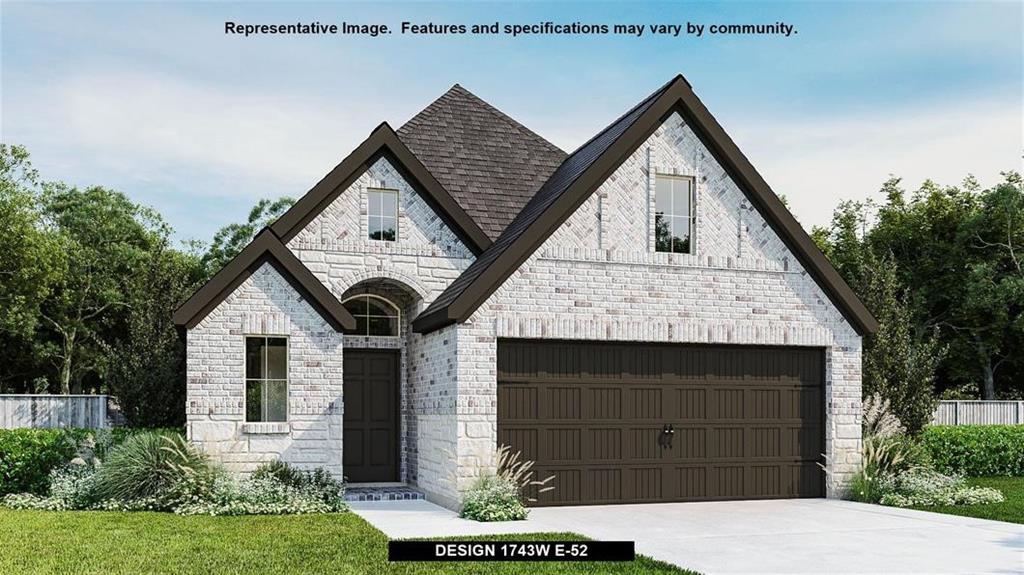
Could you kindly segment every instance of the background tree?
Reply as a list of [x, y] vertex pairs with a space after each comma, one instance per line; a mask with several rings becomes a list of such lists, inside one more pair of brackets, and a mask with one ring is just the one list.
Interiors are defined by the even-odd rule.
[[173, 312], [201, 283], [203, 272], [199, 257], [193, 253], [182, 253], [170, 248], [168, 238], [163, 237], [125, 285], [127, 315], [124, 330], [107, 348], [110, 361], [106, 380], [109, 391], [117, 400], [123, 414], [130, 425], [138, 427], [172, 427], [184, 425], [185, 385], [185, 343], [171, 319]]
[[211, 277], [240, 252], [255, 236], [260, 230], [271, 224], [294, 204], [295, 200], [289, 197], [282, 197], [275, 200], [261, 199], [250, 211], [246, 222], [230, 224], [220, 229], [214, 236], [210, 246], [202, 258], [202, 263], [205, 270], [206, 277]]
[[40, 345], [41, 353], [49, 358], [57, 369], [58, 392], [79, 391], [85, 375], [102, 376], [107, 357], [103, 352], [103, 341], [123, 327], [123, 307], [128, 303], [122, 280], [137, 273], [148, 252], [166, 231], [163, 223], [155, 213], [132, 202], [121, 193], [97, 187], [80, 190], [59, 184], [46, 184], [41, 197], [42, 213], [67, 261], [64, 272], [53, 285], [50, 293], [42, 304], [39, 315], [43, 324], [45, 341]]

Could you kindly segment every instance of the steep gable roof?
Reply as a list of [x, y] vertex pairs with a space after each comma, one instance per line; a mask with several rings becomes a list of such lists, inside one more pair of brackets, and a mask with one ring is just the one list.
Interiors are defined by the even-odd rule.
[[398, 129], [398, 136], [491, 239], [496, 239], [563, 161], [566, 153], [457, 84]]
[[391, 127], [386, 122], [379, 125], [350, 155], [346, 157], [271, 226], [275, 234], [286, 244], [330, 204], [381, 157], [385, 157], [401, 173], [403, 177], [459, 237], [474, 254], [480, 254], [491, 244], [491, 240], [475, 222], [400, 139]]
[[242, 283], [266, 263], [271, 264], [336, 331], [350, 330], [356, 328], [356, 321], [338, 300], [278, 238], [270, 229], [265, 228], [233, 259], [174, 312], [173, 320], [176, 325], [189, 329], [195, 327]]
[[778, 198], [693, 92], [688, 82], [680, 75], [656, 91], [575, 151], [563, 162], [498, 239], [482, 254], [413, 321], [416, 332], [429, 332], [454, 323], [466, 321], [504, 282], [673, 112], [679, 112], [700, 139], [860, 335], [875, 331], [877, 322]]

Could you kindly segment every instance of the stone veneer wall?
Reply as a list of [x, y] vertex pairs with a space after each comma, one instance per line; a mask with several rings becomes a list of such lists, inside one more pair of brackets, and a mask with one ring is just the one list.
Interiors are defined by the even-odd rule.
[[[262, 266], [187, 334], [187, 435], [233, 471], [248, 473], [262, 462], [279, 458], [302, 467], [321, 466], [340, 476], [342, 468], [342, 337], [308, 303], [302, 300], [283, 276], [269, 263]], [[272, 335], [288, 337], [288, 421], [283, 423], [246, 423], [244, 413], [244, 339], [246, 335]]]
[[[668, 119], [466, 323], [458, 327], [458, 488], [464, 491], [481, 472], [491, 469], [496, 440], [496, 351], [498, 338], [536, 338], [812, 346], [826, 349], [826, 449], [830, 495], [835, 496], [856, 469], [860, 458], [861, 339], [678, 115]], [[695, 254], [653, 253], [654, 177], [658, 173], [693, 176], [696, 183]]]

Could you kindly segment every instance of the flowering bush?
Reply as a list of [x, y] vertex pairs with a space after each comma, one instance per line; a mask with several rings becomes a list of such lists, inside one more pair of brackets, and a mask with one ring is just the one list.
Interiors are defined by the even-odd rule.
[[899, 507], [953, 505], [969, 505], [995, 503], [1004, 501], [1004, 495], [994, 488], [969, 486], [962, 477], [948, 476], [932, 470], [917, 469], [893, 476], [887, 477], [882, 481], [882, 489], [884, 493], [880, 498], [879, 502], [884, 505]]
[[472, 488], [465, 494], [460, 516], [478, 521], [499, 521], [522, 520], [527, 517], [528, 512], [520, 498], [518, 486], [502, 476], [488, 475], [479, 478]]
[[326, 498], [323, 491], [310, 487], [296, 487], [284, 484], [274, 477], [269, 475], [256, 476], [240, 481], [226, 475], [220, 477], [215, 481], [211, 496], [206, 499], [176, 507], [175, 512], [182, 515], [264, 515], [324, 513], [347, 511], [347, 506], [343, 498], [343, 491], [337, 492], [336, 497]]

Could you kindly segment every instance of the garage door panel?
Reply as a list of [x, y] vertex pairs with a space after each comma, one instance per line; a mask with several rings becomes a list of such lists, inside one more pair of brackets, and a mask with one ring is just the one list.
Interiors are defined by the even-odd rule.
[[[535, 461], [538, 479], [554, 474], [554, 491], [538, 495], [538, 505], [802, 497], [820, 497], [824, 491], [824, 474], [817, 465], [823, 450], [823, 353], [820, 349], [500, 340], [498, 348], [498, 441], [523, 451], [525, 458]], [[663, 429], [672, 426], [671, 442], [661, 441]]]

